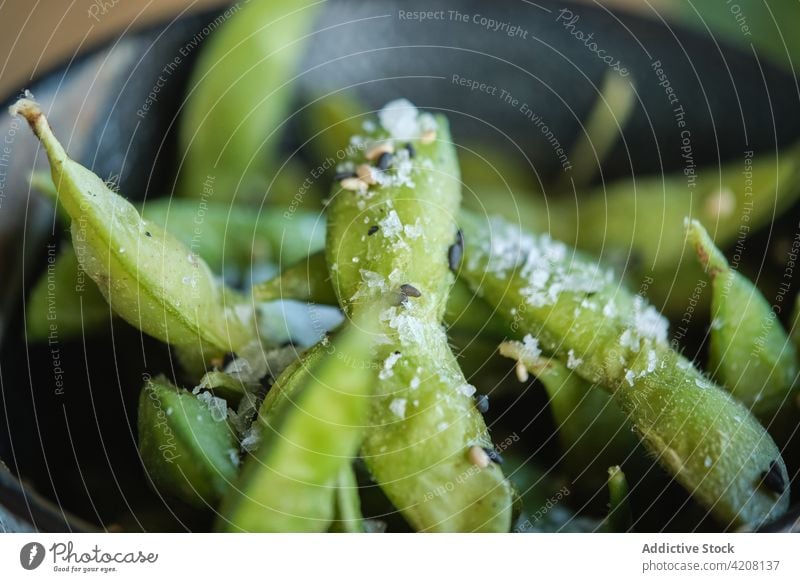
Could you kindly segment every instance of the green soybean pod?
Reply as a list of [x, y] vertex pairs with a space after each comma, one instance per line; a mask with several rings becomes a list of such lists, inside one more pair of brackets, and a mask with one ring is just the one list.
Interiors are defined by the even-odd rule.
[[267, 206], [260, 213], [254, 209], [229, 203], [197, 200], [161, 198], [142, 205], [142, 216], [146, 219], [160, 225], [206, 261], [214, 273], [222, 273], [230, 267], [242, 272], [265, 265], [277, 267], [289, 265], [323, 248], [325, 235], [324, 222], [317, 213], [300, 210], [296, 210], [290, 214], [282, 208]]
[[[198, 200], [162, 197], [143, 203], [140, 212], [143, 218], [159, 225], [204, 259], [215, 273], [221, 273], [225, 267], [233, 267], [241, 271], [264, 264], [289, 265], [323, 249], [325, 236], [324, 222], [318, 212], [269, 206], [258, 212], [251, 208], [213, 200]], [[31, 175], [30, 185], [46, 195], [57, 207], [57, 214], [69, 227], [69, 217], [58, 203], [58, 194], [49, 173], [36, 172]]]
[[219, 18], [221, 25], [204, 45], [199, 60], [195, 66], [185, 109], [180, 122], [180, 146], [185, 153], [185, 162], [180, 174], [179, 191], [183, 196], [200, 197], [210, 177], [216, 195], [253, 201], [262, 198], [279, 167], [277, 150], [281, 125], [288, 115], [292, 91], [290, 82], [302, 53], [305, 37], [310, 31], [320, 3], [314, 0], [294, 2], [261, 0], [232, 6]]
[[254, 455], [247, 459], [240, 478], [224, 497], [218, 527], [223, 530], [261, 532], [326, 531], [334, 521], [337, 490], [342, 471], [351, 464], [358, 451], [366, 424], [371, 397], [375, 384], [375, 371], [372, 361], [371, 347], [374, 340], [368, 320], [360, 320], [360, 325], [350, 322], [330, 343], [320, 344], [283, 372], [271, 390], [275, 395], [265, 400], [260, 411], [261, 441]]
[[706, 231], [697, 220], [687, 221], [687, 237], [694, 247], [701, 264], [712, 280], [712, 316], [709, 362], [710, 368], [720, 383], [767, 425], [784, 405], [789, 404], [795, 389], [795, 381], [798, 370], [797, 355], [789, 337], [783, 329], [773, 310], [759, 290], [743, 275], [731, 268]]
[[520, 227], [499, 219], [488, 220], [463, 212], [460, 221], [465, 233], [465, 259], [461, 274], [480, 295], [509, 319], [510, 326], [520, 328], [538, 338], [543, 347], [564, 360], [571, 354], [575, 361], [574, 371], [590, 382], [608, 389], [647, 448], [689, 493], [726, 526], [763, 523], [784, 513], [789, 503], [788, 480], [785, 464], [773, 440], [744, 406], [703, 376], [691, 363], [668, 347], [666, 320], [640, 296], [631, 294], [614, 281], [614, 275], [544, 234], [536, 236], [523, 232]]
[[361, 505], [358, 485], [353, 467], [349, 465], [342, 468], [336, 486], [335, 517], [330, 531], [345, 533], [365, 533], [365, 525], [361, 510]]
[[61, 340], [78, 338], [107, 326], [110, 316], [110, 308], [94, 282], [82, 272], [74, 249], [70, 243], [64, 243], [58, 253], [48, 254], [46, 269], [32, 290], [25, 304], [26, 341], [46, 341], [53, 330], [53, 326], [57, 326], [58, 336]]
[[638, 441], [632, 433], [629, 421], [608, 393], [582, 378], [569, 367], [575, 364], [574, 358], [569, 358], [566, 364], [556, 359], [542, 356], [536, 340], [527, 335], [524, 342], [505, 342], [499, 346], [501, 355], [514, 359], [541, 382], [547, 391], [550, 408], [553, 414], [564, 453], [563, 458], [566, 470], [575, 481], [583, 481], [589, 490], [596, 490], [606, 482], [609, 461], [619, 463], [628, 458], [638, 445]]
[[[755, 157], [749, 151], [744, 160], [699, 173], [692, 188], [687, 188], [687, 177], [682, 173], [617, 181], [584, 194], [577, 209], [565, 212], [561, 206], [575, 204], [570, 201], [549, 201], [559, 219], [559, 224], [554, 223], [556, 236], [568, 241], [576, 240], [577, 247], [596, 253], [617, 249], [626, 253], [631, 249], [648, 269], [659, 272], [668, 270], [671, 281], [676, 266], [681, 260], [685, 247], [685, 239], [682, 227], [686, 215], [697, 216], [704, 224], [715, 225], [715, 239], [721, 247], [734, 241], [739, 233], [742, 213], [747, 209], [750, 227], [754, 230], [772, 220], [775, 215], [790, 206], [800, 196], [800, 143], [777, 156], [764, 155]], [[748, 179], [742, 180], [742, 170], [747, 169]]]
[[227, 408], [224, 402], [206, 393], [204, 399], [176, 387], [162, 377], [147, 380], [140, 394], [138, 413], [139, 452], [147, 474], [159, 492], [166, 492], [186, 502], [199, 507], [213, 507], [237, 477], [239, 463], [239, 446], [233, 431], [227, 422]]
[[633, 522], [632, 512], [629, 500], [629, 486], [625, 475], [619, 466], [613, 466], [608, 468], [609, 511], [605, 521], [606, 529], [611, 532], [622, 533], [630, 532], [632, 530]]
[[460, 251], [455, 223], [460, 201], [459, 169], [445, 118], [421, 113], [405, 99], [387, 104], [379, 113], [380, 127], [353, 141], [358, 146], [349, 159], [355, 174], [334, 185], [329, 203], [326, 254], [334, 289], [345, 312], [356, 314], [377, 298], [395, 297], [395, 304], [383, 310], [378, 319], [387, 339], [376, 347], [380, 371], [376, 398], [371, 413], [371, 424], [362, 447], [362, 457], [374, 478], [411, 526], [420, 531], [509, 531], [511, 515], [511, 490], [498, 465], [490, 462], [487, 452], [492, 446], [486, 426], [471, 397], [475, 390], [466, 381], [449, 346], [441, 323], [453, 277], [450, 267]]
[[54, 135], [46, 118], [34, 101], [24, 98], [11, 107], [11, 113], [23, 115], [46, 150], [61, 204], [72, 220], [71, 229], [73, 246], [82, 269], [93, 279], [115, 313], [147, 334], [195, 353], [222, 353], [233, 351], [255, 339], [254, 327], [246, 314], [237, 313], [223, 288], [218, 284], [207, 265], [176, 239], [156, 225], [143, 219], [130, 203], [112, 190], [95, 174], [70, 159]]

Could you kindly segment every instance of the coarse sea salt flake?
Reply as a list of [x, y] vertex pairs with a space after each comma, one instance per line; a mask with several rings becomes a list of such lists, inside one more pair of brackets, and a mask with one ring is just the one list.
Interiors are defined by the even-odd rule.
[[646, 372], [651, 373], [656, 370], [657, 362], [657, 356], [655, 350], [649, 350], [647, 356], [647, 367]]
[[223, 422], [227, 417], [227, 404], [224, 399], [214, 396], [211, 392], [203, 391], [197, 395], [198, 400], [202, 402], [208, 409], [211, 414], [212, 419], [216, 422]]
[[419, 119], [419, 111], [408, 99], [398, 99], [388, 103], [379, 111], [378, 116], [381, 126], [390, 134], [393, 139], [402, 140], [408, 140], [416, 138], [420, 134]]
[[567, 368], [573, 370], [579, 366], [583, 363], [583, 359], [576, 357], [573, 349], [570, 349], [568, 352]]
[[379, 374], [379, 379], [384, 380], [394, 375], [393, 368], [396, 363], [401, 357], [401, 352], [394, 352], [387, 357], [384, 362], [383, 368]]
[[405, 414], [407, 402], [407, 399], [403, 398], [395, 398], [389, 405], [390, 411], [397, 417], [401, 419], [405, 418]]
[[395, 210], [391, 210], [386, 217], [379, 222], [382, 234], [388, 238], [393, 238], [399, 236], [403, 231], [403, 226], [396, 211]]
[[521, 359], [525, 359], [534, 360], [541, 355], [541, 350], [539, 346], [538, 340], [529, 334], [526, 334], [523, 339], [521, 354]]
[[475, 386], [474, 386], [467, 383], [460, 385], [457, 391], [467, 397], [471, 397], [475, 394], [476, 390]]

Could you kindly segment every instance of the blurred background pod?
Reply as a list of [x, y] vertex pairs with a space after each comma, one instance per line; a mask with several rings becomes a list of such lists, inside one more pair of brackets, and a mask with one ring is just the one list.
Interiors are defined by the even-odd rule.
[[[563, 189], [564, 168], [549, 133], [569, 152], [582, 139], [583, 127], [597, 109], [609, 69], [574, 33], [591, 34], [626, 67], [636, 99], [619, 123], [622, 130], [595, 168], [590, 186], [602, 193], [602, 183], [646, 176], [682, 176], [689, 166], [680, 149], [684, 143], [666, 85], [679, 97], [690, 132], [694, 171], [743, 162], [744, 150], [785, 161], [784, 148], [800, 138], [797, 86], [788, 68], [797, 43], [790, 34], [776, 34], [776, 22], [792, 22], [796, 3], [771, 3], [769, 13], [757, 2], [740, 1], [753, 33], [744, 37], [734, 15], [681, 3], [659, 2], [658, 10], [611, 13], [595, 6], [550, 2], [531, 4], [503, 2], [490, 6], [474, 0], [451, 6], [444, 3], [331, 1], [322, 4], [296, 68], [297, 82], [282, 136], [279, 162], [295, 158], [309, 174], [322, 164], [313, 141], [323, 138], [304, 129], [308, 103], [329, 95], [342, 95], [373, 109], [400, 93], [425, 108], [447, 110], [458, 142], [489, 160], [495, 154], [506, 167], [494, 178], [506, 200], [525, 186], [545, 201], [545, 218], [531, 212], [530, 220], [555, 225], [554, 202], [575, 213], [567, 204], [592, 196], [585, 191]], [[24, 297], [46, 265], [47, 244], [55, 243], [53, 208], [27, 186], [31, 167], [44, 161], [31, 138], [5, 116], [0, 121], [0, 134], [14, 137], [0, 215], [0, 278], [0, 333], [4, 407], [15, 411], [13, 418], [0, 420], [0, 457], [44, 496], [98, 524], [122, 520], [134, 528], [149, 528], [143, 508], [154, 501], [130, 485], [141, 477], [133, 440], [120, 419], [133, 420], [142, 369], [169, 370], [173, 363], [162, 347], [152, 342], [118, 362], [108, 341], [59, 345], [59, 362], [79, 362], [62, 366], [70, 387], [65, 396], [55, 384], [51, 346], [29, 349], [21, 343]], [[224, 12], [216, 11], [186, 16], [101, 46], [29, 84], [52, 121], [70, 139], [69, 148], [76, 160], [117, 184], [126, 196], [140, 200], [166, 195], [175, 182], [180, 156], [177, 121], [200, 50], [182, 50]], [[781, 268], [786, 256], [780, 240], [797, 229], [797, 204], [789, 200], [774, 229], [749, 235], [744, 270], [763, 268], [762, 257]], [[29, 494], [27, 508], [41, 529], [59, 529], [69, 517], [47, 522], [53, 510]], [[444, 10], [446, 20], [419, 23], [399, 15], [419, 9]], [[164, 69], [178, 55], [181, 59], [155, 103], [148, 98]], [[90, 501], [100, 483], [117, 482], [106, 506], [93, 507]], [[494, 31], [471, 19], [476, 15], [518, 26], [518, 33]], [[90, 469], [86, 486], [77, 479], [84, 456], [107, 460]], [[115, 342], [141, 341], [122, 324], [113, 326]], [[184, 527], [203, 522], [183, 515], [157, 527]], [[1, 504], [10, 507], [19, 491], [12, 478]], [[497, 88], [496, 95], [466, 87], [469, 80]], [[112, 459], [94, 442], [103, 440], [121, 453]], [[319, 205], [311, 190], [300, 195], [303, 204]], [[275, 199], [291, 200], [297, 192], [274, 192]], [[772, 295], [778, 284], [763, 276], [756, 282], [767, 284]], [[27, 385], [29, 373], [38, 392], [10, 387]], [[469, 17], [464, 23], [449, 14], [451, 9]], [[92, 421], [101, 407], [110, 419]], [[87, 353], [96, 365], [84, 371]], [[498, 97], [502, 90], [512, 97], [509, 103]], [[40, 441], [34, 427], [45, 425]], [[82, 454], [74, 458], [69, 443]], [[5, 105], [19, 96], [14, 90]]]

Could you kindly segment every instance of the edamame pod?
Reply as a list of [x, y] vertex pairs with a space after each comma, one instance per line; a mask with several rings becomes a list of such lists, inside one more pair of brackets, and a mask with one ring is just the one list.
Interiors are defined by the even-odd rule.
[[175, 387], [162, 377], [148, 379], [140, 394], [138, 414], [139, 451], [147, 473], [159, 492], [167, 492], [189, 503], [203, 508], [215, 505], [236, 477], [239, 463], [239, 446], [234, 434], [227, 422], [227, 407], [223, 401], [205, 392], [205, 402], [190, 392]]
[[335, 518], [331, 530], [346, 533], [365, 533], [365, 526], [363, 517], [361, 513], [361, 505], [358, 485], [353, 467], [349, 465], [342, 468], [336, 485]]
[[445, 118], [419, 113], [410, 102], [400, 100], [387, 104], [379, 114], [380, 126], [351, 142], [357, 146], [349, 159], [353, 173], [334, 185], [328, 209], [327, 261], [341, 307], [354, 316], [377, 298], [394, 297], [394, 305], [380, 313], [379, 322], [387, 340], [376, 346], [380, 370], [377, 393], [362, 451], [365, 463], [387, 496], [414, 528], [421, 531], [509, 531], [511, 515], [511, 491], [498, 465], [490, 462], [486, 450], [492, 450], [486, 426], [471, 397], [476, 389], [467, 383], [448, 345], [441, 323], [453, 277], [449, 263], [450, 247], [459, 245], [455, 223], [460, 201], [459, 169]]
[[[325, 233], [324, 222], [318, 213], [297, 209], [292, 210], [268, 207], [259, 212], [247, 207], [206, 199], [194, 200], [171, 198], [158, 198], [143, 204], [140, 211], [143, 218], [159, 225], [204, 259], [215, 273], [221, 273], [231, 267], [243, 272], [252, 268], [261, 268], [265, 265], [290, 265], [309, 255], [320, 251], [324, 245]], [[35, 172], [31, 177], [31, 186], [42, 192], [57, 205], [57, 215], [69, 227], [69, 217], [58, 204], [58, 193], [49, 174]]]
[[24, 97], [11, 107], [11, 113], [24, 116], [46, 150], [61, 204], [72, 220], [71, 230], [73, 246], [81, 267], [93, 279], [113, 310], [125, 320], [153, 337], [199, 354], [235, 351], [255, 338], [254, 325], [227, 303], [225, 290], [219, 286], [207, 265], [172, 236], [156, 225], [143, 219], [131, 204], [113, 191], [95, 174], [70, 159], [56, 138], [38, 104]]
[[239, 480], [223, 500], [219, 528], [231, 531], [269, 532], [326, 531], [334, 519], [337, 488], [343, 469], [349, 467], [359, 448], [367, 421], [370, 399], [375, 383], [375, 371], [372, 363], [371, 346], [375, 340], [369, 320], [359, 320], [360, 325], [350, 322], [332, 341], [320, 344], [283, 372], [262, 405], [258, 421], [261, 428], [261, 439], [255, 454], [247, 460]]
[[695, 249], [700, 262], [712, 280], [712, 316], [709, 364], [719, 382], [749, 408], [768, 426], [777, 412], [786, 404], [790, 404], [798, 370], [797, 355], [790, 339], [783, 329], [773, 310], [761, 293], [748, 279], [730, 267], [724, 256], [714, 244], [707, 232], [697, 220], [687, 221], [687, 237]]
[[[721, 246], [731, 243], [739, 233], [743, 215], [747, 216], [749, 228], [756, 229], [792, 203], [800, 194], [800, 145], [796, 145], [777, 156], [755, 156], [748, 151], [742, 161], [711, 169], [692, 176], [691, 186], [687, 187], [687, 177], [682, 174], [619, 181], [602, 187], [581, 197], [579, 207], [570, 212], [555, 209], [559, 222], [554, 224], [556, 236], [569, 241], [576, 235], [578, 247], [595, 253], [617, 249], [627, 253], [632, 248], [645, 268], [656, 271], [675, 268], [684, 253], [683, 221], [686, 216], [696, 216], [705, 224], [714, 225], [716, 242]], [[555, 207], [575, 204], [569, 200], [561, 202], [547, 201]]]
[[311, 0], [290, 3], [283, 0], [249, 2], [239, 10], [229, 9], [229, 17], [208, 41], [195, 68], [180, 126], [180, 145], [185, 154], [185, 164], [180, 174], [179, 191], [184, 196], [201, 197], [206, 180], [212, 178], [215, 191], [231, 200], [235, 197], [245, 201], [260, 200], [266, 193], [275, 172], [280, 166], [277, 152], [281, 126], [288, 114], [292, 91], [290, 82], [301, 55], [305, 36], [313, 23], [319, 3]]
[[534, 236], [501, 219], [489, 220], [462, 212], [461, 225], [466, 236], [465, 262], [461, 274], [477, 292], [507, 318], [511, 327], [520, 328], [538, 338], [544, 348], [563, 359], [572, 358], [574, 371], [589, 381], [607, 389], [629, 419], [645, 445], [671, 474], [725, 526], [763, 523], [786, 512], [789, 500], [787, 472], [779, 451], [768, 434], [743, 405], [703, 376], [692, 364], [667, 346], [667, 321], [638, 295], [632, 295], [615, 282], [612, 274], [545, 235]]
[[629, 495], [629, 489], [626, 477], [619, 466], [613, 466], [608, 468], [609, 512], [605, 522], [607, 530], [611, 532], [624, 533], [631, 531], [633, 523], [632, 513], [628, 497]]
[[609, 461], [619, 463], [627, 459], [639, 444], [631, 431], [628, 419], [606, 392], [583, 379], [569, 367], [574, 361], [571, 357], [566, 364], [552, 358], [543, 357], [535, 339], [527, 335], [524, 342], [505, 342], [499, 346], [501, 355], [514, 359], [529, 372], [535, 375], [545, 387], [564, 452], [564, 460], [568, 474], [578, 481], [586, 479], [588, 490], [596, 490], [606, 482]]
[[81, 337], [85, 334], [108, 327], [111, 312], [109, 306], [93, 281], [82, 272], [72, 244], [64, 242], [57, 255], [54, 250], [48, 249], [47, 268], [35, 285], [26, 303], [26, 341], [46, 341], [51, 332], [57, 332], [60, 341]]
[[266, 207], [260, 212], [253, 209], [221, 202], [161, 198], [143, 205], [142, 216], [167, 230], [203, 259], [215, 273], [225, 274], [230, 268], [243, 274], [253, 270], [255, 275], [261, 278], [257, 271], [267, 269], [272, 273], [322, 249], [325, 236], [324, 222], [317, 213], [296, 210], [289, 215], [282, 208]]

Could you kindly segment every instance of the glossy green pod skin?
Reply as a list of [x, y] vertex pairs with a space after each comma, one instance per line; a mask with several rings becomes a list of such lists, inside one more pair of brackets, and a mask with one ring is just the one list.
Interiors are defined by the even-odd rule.
[[[450, 349], [441, 323], [453, 276], [448, 265], [448, 250], [456, 239], [455, 221], [460, 199], [459, 169], [445, 118], [420, 115], [412, 119], [433, 128], [435, 139], [427, 141], [414, 137], [396, 139], [385, 126], [366, 136], [363, 151], [355, 151], [350, 160], [357, 165], [367, 162], [365, 155], [374, 145], [391, 143], [396, 154], [386, 183], [350, 191], [336, 183], [330, 196], [326, 254], [334, 288], [344, 311], [355, 316], [363, 304], [380, 297], [394, 297], [395, 305], [381, 312], [379, 321], [387, 340], [377, 345], [377, 361], [380, 368], [377, 396], [371, 412], [371, 425], [361, 450], [364, 461], [381, 488], [406, 519], [417, 531], [509, 531], [511, 515], [511, 490], [498, 465], [478, 467], [469, 460], [470, 447], [492, 447], [484, 422], [471, 397], [471, 391]], [[386, 106], [381, 115], [399, 105], [414, 115], [411, 105], [395, 102]], [[417, 155], [412, 158], [403, 144], [410, 140]]]
[[372, 363], [371, 347], [375, 337], [365, 329], [351, 323], [338, 333], [334, 340], [318, 345], [282, 373], [262, 405], [258, 421], [261, 428], [261, 441], [254, 455], [247, 459], [240, 478], [223, 500], [218, 528], [227, 531], [272, 532], [320, 532], [328, 530], [335, 517], [337, 490], [342, 471], [351, 465], [361, 443], [368, 416], [371, 395], [374, 389], [376, 371]]
[[139, 452], [147, 474], [159, 492], [168, 493], [188, 503], [202, 508], [213, 507], [237, 477], [239, 462], [239, 445], [232, 430], [221, 413], [213, 413], [207, 405], [190, 392], [177, 388], [162, 377], [148, 379], [140, 394], [138, 413]]
[[539, 355], [520, 342], [506, 342], [500, 345], [500, 354], [516, 360], [521, 364], [543, 384], [548, 395], [549, 405], [556, 423], [559, 437], [564, 451], [563, 459], [566, 472], [577, 481], [583, 481], [591, 491], [605, 484], [609, 462], [620, 463], [627, 459], [638, 445], [628, 420], [608, 393], [588, 382], [559, 360]]
[[629, 501], [629, 489], [626, 477], [619, 466], [613, 466], [608, 468], [609, 511], [605, 521], [606, 529], [611, 532], [618, 533], [625, 533], [632, 531], [633, 521], [632, 512]]
[[345, 533], [365, 533], [365, 525], [361, 510], [358, 484], [354, 470], [352, 466], [344, 466], [341, 471], [337, 482], [335, 504], [335, 517], [331, 527], [331, 531]]
[[707, 232], [697, 220], [688, 222], [687, 236], [712, 282], [712, 317], [709, 365], [718, 381], [767, 425], [784, 405], [791, 404], [798, 367], [797, 355], [793, 345], [773, 310], [759, 290], [744, 276], [732, 269]]
[[[323, 249], [325, 236], [325, 223], [318, 212], [311, 212], [300, 209], [289, 210], [270, 206], [259, 211], [243, 206], [207, 199], [158, 198], [142, 204], [140, 211], [143, 218], [161, 226], [202, 258], [215, 273], [221, 274], [231, 268], [241, 272], [266, 264], [281, 269]], [[69, 217], [58, 203], [58, 193], [49, 174], [37, 172], [31, 176], [31, 186], [43, 193], [57, 205], [57, 216], [69, 227]]]
[[70, 159], [54, 135], [37, 103], [23, 98], [12, 107], [12, 113], [24, 116], [46, 150], [61, 204], [72, 220], [71, 229], [72, 243], [81, 267], [93, 280], [115, 313], [142, 331], [160, 340], [200, 354], [222, 354], [233, 351], [255, 339], [254, 327], [246, 314], [239, 315], [203, 260], [158, 226], [143, 219], [130, 203], [112, 190], [95, 174]]
[[282, 125], [288, 116], [292, 94], [291, 81], [316, 14], [319, 3], [309, 0], [297, 2], [259, 0], [230, 7], [226, 13], [227, 17], [203, 46], [201, 55], [194, 68], [180, 124], [179, 144], [185, 155], [178, 190], [182, 196], [202, 197], [204, 183], [211, 177], [216, 192], [228, 200], [257, 201], [263, 198], [279, 168], [278, 146]]
[[[184, 199], [159, 199], [142, 207], [142, 218], [161, 226], [206, 262], [215, 274], [232, 275], [237, 279], [246, 279], [252, 268], [252, 277], [279, 270], [282, 265], [290, 265], [309, 254], [318, 252], [324, 244], [324, 225], [316, 214], [296, 210], [288, 220], [280, 210], [270, 209], [261, 216], [251, 210], [222, 203], [208, 203]], [[88, 283], [82, 284], [76, 255], [70, 243], [60, 252], [53, 267], [58, 291], [57, 298], [59, 337], [66, 339], [94, 333], [108, 325], [111, 312], [105, 299], [91, 279], [83, 277]], [[49, 331], [48, 308], [48, 270], [37, 282], [26, 305], [29, 341], [39, 341], [46, 338]], [[329, 301], [336, 303], [331, 289]], [[324, 257], [320, 255], [320, 261], [324, 263]], [[53, 184], [48, 176], [47, 182]]]
[[317, 213], [296, 210], [289, 215], [283, 208], [265, 207], [260, 212], [250, 208], [219, 202], [161, 198], [143, 205], [142, 216], [171, 233], [195, 253], [204, 259], [215, 273], [224, 273], [229, 269], [245, 272], [263, 265], [271, 266], [278, 270], [322, 249], [325, 237], [324, 220]]
[[46, 341], [52, 332], [62, 341], [83, 336], [108, 327], [111, 312], [109, 306], [93, 281], [81, 271], [75, 251], [70, 243], [63, 243], [58, 253], [48, 254], [46, 269], [32, 290], [25, 304], [26, 314], [26, 342]]
[[585, 379], [608, 389], [651, 454], [725, 527], [764, 523], [786, 512], [789, 501], [789, 489], [773, 490], [762, 480], [771, 470], [779, 482], [788, 483], [785, 465], [773, 440], [744, 406], [696, 370], [689, 361], [668, 347], [666, 321], [638, 295], [633, 295], [618, 284], [612, 274], [545, 235], [534, 236], [501, 219], [486, 219], [462, 212], [461, 225], [465, 232], [466, 250], [461, 276], [488, 302], [496, 307], [508, 320], [510, 329], [521, 329], [537, 337], [545, 349], [566, 360], [571, 351], [574, 371]]

